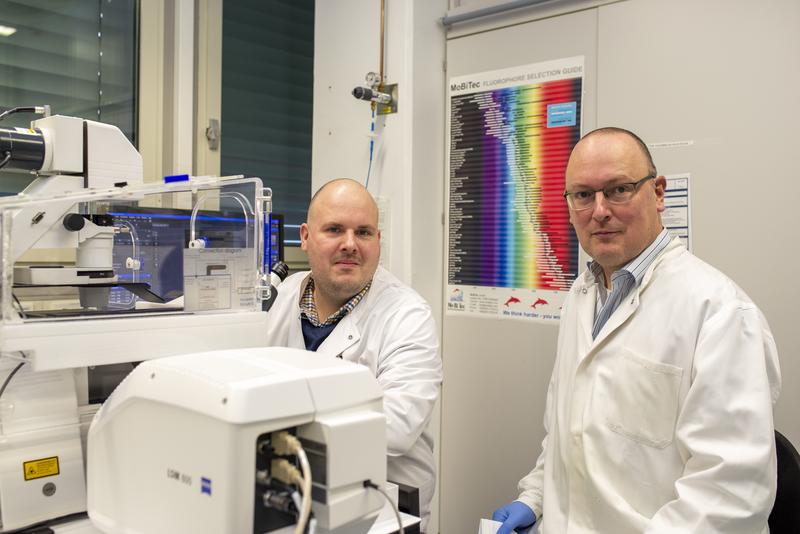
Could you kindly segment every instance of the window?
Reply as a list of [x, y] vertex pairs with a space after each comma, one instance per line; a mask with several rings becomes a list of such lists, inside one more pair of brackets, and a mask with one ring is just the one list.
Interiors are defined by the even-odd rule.
[[[116, 125], [136, 145], [136, 95], [137, 17], [135, 0], [15, 0], [0, 0], [0, 25], [8, 28], [0, 38], [0, 109], [36, 105], [50, 105], [52, 113], [80, 117]], [[29, 174], [4, 173], [0, 186], [0, 193], [17, 193], [33, 179]], [[34, 117], [29, 114], [10, 115], [0, 127], [27, 126]]]
[[314, 0], [238, 0], [223, 3], [222, 56], [222, 114], [221, 173], [259, 176], [274, 191], [273, 211], [284, 215], [286, 244], [299, 244], [299, 224], [304, 221], [311, 190], [311, 151], [313, 94]]

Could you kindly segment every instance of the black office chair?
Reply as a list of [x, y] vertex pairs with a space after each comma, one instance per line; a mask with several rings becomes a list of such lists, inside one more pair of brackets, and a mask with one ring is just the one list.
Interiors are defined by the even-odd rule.
[[777, 491], [776, 500], [768, 520], [770, 534], [795, 534], [800, 532], [800, 455], [788, 439], [775, 430], [777, 457]]
[[[398, 486], [398, 508], [401, 512], [412, 515], [416, 517], [420, 517], [420, 508], [419, 489], [415, 487], [394, 481], [389, 481]], [[404, 530], [406, 534], [420, 534], [420, 524], [418, 523], [410, 527], [406, 527]]]

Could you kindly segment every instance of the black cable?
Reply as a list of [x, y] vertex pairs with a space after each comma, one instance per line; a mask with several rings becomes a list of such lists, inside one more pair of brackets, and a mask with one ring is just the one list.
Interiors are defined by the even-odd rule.
[[36, 106], [23, 106], [25, 107], [14, 108], [8, 109], [1, 113], [0, 114], [0, 121], [11, 115], [15, 113], [36, 113]]
[[56, 526], [77, 520], [89, 518], [87, 512], [80, 512], [53, 519], [43, 521], [15, 529], [3, 531], [4, 533], [11, 534], [52, 534], [53, 531], [50, 527]]
[[23, 361], [14, 368], [7, 377], [0, 388], [0, 399], [2, 396], [7, 387], [14, 376], [27, 361]]
[[[13, 301], [17, 304], [18, 308], [18, 312], [21, 318], [26, 319], [27, 315], [20, 301], [16, 295], [12, 293]], [[0, 164], [0, 168], [2, 167]]]
[[18, 107], [12, 108], [0, 113], [0, 121], [4, 119], [6, 116], [17, 113], [22, 112], [36, 113], [36, 106], [28, 106], [26, 107]]

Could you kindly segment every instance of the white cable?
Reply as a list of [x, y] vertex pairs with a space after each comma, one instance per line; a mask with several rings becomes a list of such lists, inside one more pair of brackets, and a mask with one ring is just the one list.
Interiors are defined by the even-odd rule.
[[[139, 256], [138, 245], [138, 234], [134, 225], [129, 222], [125, 221], [118, 221], [118, 225], [124, 227], [128, 228], [128, 234], [131, 240], [131, 244], [132, 252], [131, 259], [138, 260]], [[138, 268], [133, 268], [127, 267], [132, 270], [132, 280], [134, 283], [138, 282]]]
[[392, 508], [396, 518], [398, 525], [399, 530], [399, 534], [404, 534], [404, 528], [400, 516], [399, 511], [397, 507], [388, 494], [381, 488], [377, 485], [369, 481], [365, 485], [366, 487], [374, 489], [381, 493]]
[[[118, 226], [128, 228], [127, 234], [131, 240], [131, 257], [126, 259], [126, 268], [132, 271], [131, 283], [138, 283], [138, 278], [139, 270], [141, 266], [139, 259], [138, 240], [138, 235], [135, 226], [131, 223], [127, 221], [115, 221]], [[125, 302], [115, 303], [109, 303], [109, 308], [127, 308], [135, 304], [136, 296], [130, 291], [126, 294], [130, 296]]]
[[245, 249], [250, 247], [249, 241], [250, 237], [248, 230], [249, 224], [249, 214], [254, 216], [254, 212], [250, 201], [242, 193], [236, 192], [219, 192], [217, 196], [212, 196], [211, 193], [205, 193], [199, 197], [192, 211], [190, 219], [190, 237], [189, 242], [190, 244], [196, 241], [195, 223], [201, 206], [207, 200], [211, 198], [217, 199], [228, 198], [234, 199], [240, 206], [244, 214], [245, 230]]
[[294, 534], [303, 534], [305, 528], [310, 516], [312, 496], [311, 495], [311, 484], [312, 486], [310, 465], [305, 452], [298, 441], [295, 453], [300, 462], [303, 475], [302, 482], [302, 491], [303, 497], [302, 506], [296, 529]]
[[273, 434], [271, 443], [276, 455], [283, 456], [291, 454], [296, 456], [300, 463], [300, 471], [284, 458], [272, 460], [272, 473], [278, 480], [295, 484], [300, 488], [302, 496], [302, 502], [298, 505], [295, 494], [291, 495], [299, 511], [295, 534], [303, 534], [310, 518], [312, 497], [311, 492], [312, 481], [309, 461], [299, 439], [285, 431], [280, 431]]

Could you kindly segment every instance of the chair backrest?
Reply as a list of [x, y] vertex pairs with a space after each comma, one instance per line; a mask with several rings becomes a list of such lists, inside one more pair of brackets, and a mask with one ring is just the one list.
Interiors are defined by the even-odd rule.
[[771, 534], [792, 534], [800, 532], [800, 455], [788, 439], [775, 430], [777, 457], [777, 491], [776, 500], [768, 521]]

